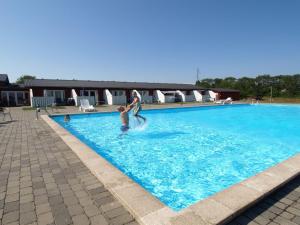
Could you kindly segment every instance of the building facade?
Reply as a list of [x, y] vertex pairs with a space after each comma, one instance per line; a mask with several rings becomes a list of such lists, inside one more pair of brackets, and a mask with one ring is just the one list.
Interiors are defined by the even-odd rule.
[[209, 91], [216, 93], [217, 98], [213, 100], [223, 99], [230, 97], [234, 100], [239, 100], [239, 91], [235, 90], [219, 89], [207, 90], [191, 84], [156, 83], [138, 82], [95, 81], [81, 80], [38, 79], [28, 80], [22, 85], [10, 84], [7, 75], [0, 76], [1, 105], [8, 106], [30, 105], [33, 107], [56, 104], [57, 105], [74, 105], [78, 106], [80, 103], [80, 99], [88, 99], [90, 104], [97, 105], [103, 104], [116, 105], [124, 105], [130, 102], [134, 95], [138, 96], [143, 103], [157, 103], [205, 101], [209, 98], [204, 98]]

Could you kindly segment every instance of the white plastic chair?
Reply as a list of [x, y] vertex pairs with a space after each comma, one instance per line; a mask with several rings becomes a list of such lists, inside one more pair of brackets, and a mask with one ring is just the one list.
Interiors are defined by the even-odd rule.
[[5, 116], [8, 115], [9, 116], [11, 121], [12, 121], [12, 117], [9, 109], [7, 108], [0, 107], [0, 114], [4, 115], [3, 116], [3, 122], [5, 120]]
[[84, 112], [88, 112], [95, 111], [95, 109], [93, 105], [90, 105], [88, 99], [80, 99], [80, 105], [79, 110]]
[[216, 104], [224, 104], [222, 105], [227, 104], [232, 104], [233, 101], [231, 97], [228, 97], [228, 98], [221, 100], [215, 101]]

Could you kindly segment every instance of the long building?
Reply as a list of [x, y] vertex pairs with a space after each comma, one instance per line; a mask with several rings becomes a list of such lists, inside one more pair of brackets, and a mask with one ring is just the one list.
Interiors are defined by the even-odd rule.
[[49, 105], [53, 104], [60, 105], [78, 105], [81, 98], [89, 99], [90, 104], [97, 105], [101, 104], [116, 105], [126, 104], [130, 102], [134, 93], [140, 98], [143, 103], [157, 103], [205, 101], [214, 101], [218, 99], [223, 99], [230, 97], [234, 100], [239, 100], [240, 96], [240, 92], [236, 90], [226, 89], [206, 89], [190, 84], [159, 83], [137, 82], [98, 81], [80, 80], [41, 79], [28, 80], [22, 85], [11, 84], [6, 74], [0, 74], [0, 83], [1, 105], [8, 106], [31, 105], [32, 107]]

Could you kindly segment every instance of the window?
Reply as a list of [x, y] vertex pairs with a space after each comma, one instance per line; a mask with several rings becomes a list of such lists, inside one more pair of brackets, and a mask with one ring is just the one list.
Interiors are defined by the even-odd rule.
[[55, 98], [55, 102], [58, 103], [60, 103], [64, 101], [64, 90], [44, 90], [44, 96], [47, 97], [53, 97]]
[[120, 90], [115, 90], [111, 91], [112, 95], [115, 96], [123, 96], [124, 95], [124, 91]]
[[1, 100], [3, 105], [8, 106], [12, 106], [23, 105], [25, 102], [25, 95], [24, 91], [3, 91], [1, 94]]
[[94, 90], [80, 90], [80, 96], [96, 96], [96, 91]]
[[144, 91], [140, 91], [138, 92], [142, 95], [140, 96], [148, 96], [149, 95], [149, 91], [142, 90]]

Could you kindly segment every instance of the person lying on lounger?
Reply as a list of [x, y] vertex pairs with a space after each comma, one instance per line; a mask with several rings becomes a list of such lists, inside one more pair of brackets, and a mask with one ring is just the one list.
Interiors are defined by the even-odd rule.
[[132, 106], [130, 105], [126, 108], [123, 106], [118, 107], [117, 109], [120, 113], [120, 117], [122, 125], [121, 128], [120, 128], [123, 133], [127, 132], [129, 129], [129, 118], [128, 113], [132, 108]]
[[135, 108], [133, 110], [133, 117], [134, 115], [136, 119], [137, 117], [138, 122], [140, 123], [140, 122], [139, 118], [143, 119], [144, 122], [146, 122], [146, 118], [140, 115], [139, 114], [142, 109], [141, 103], [139, 98], [136, 93], [134, 93], [133, 100], [134, 101], [130, 104], [130, 108], [131, 107]]

